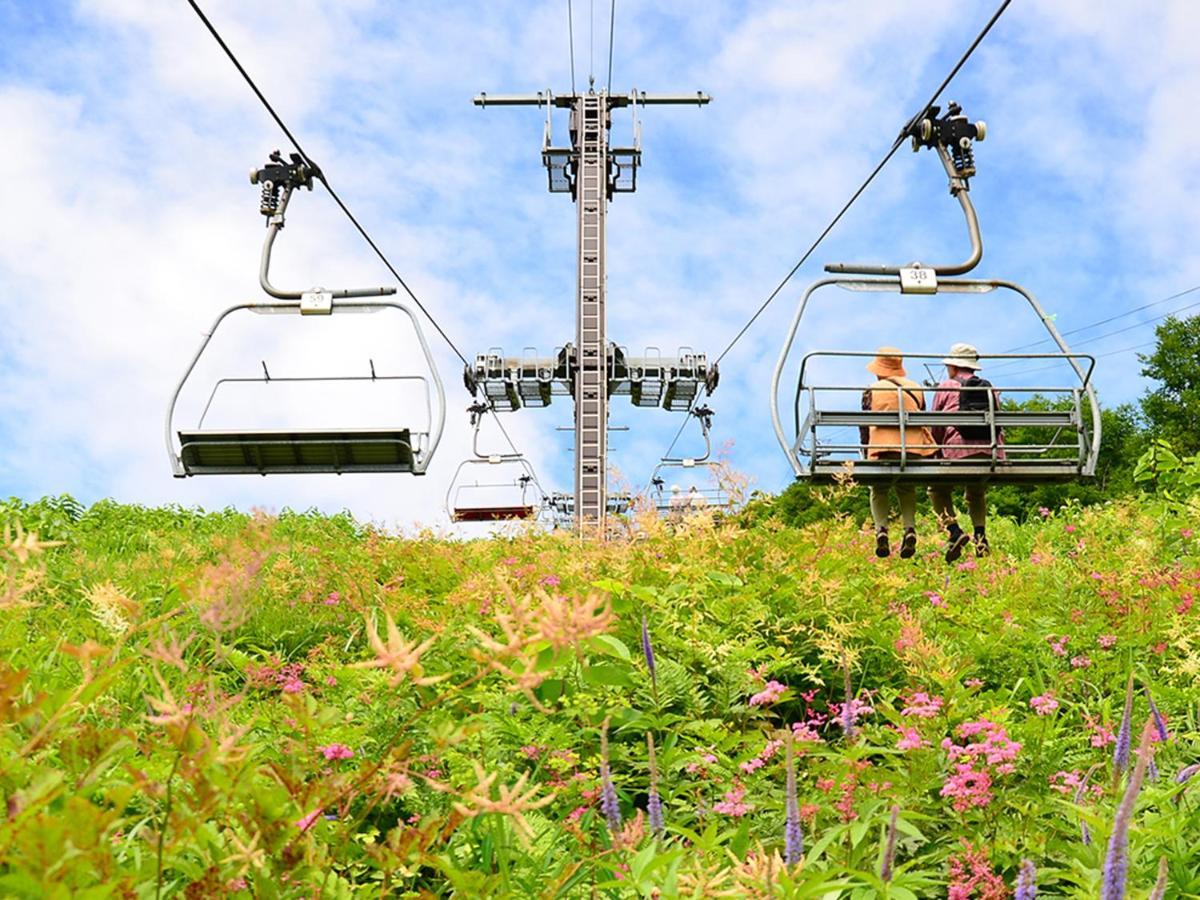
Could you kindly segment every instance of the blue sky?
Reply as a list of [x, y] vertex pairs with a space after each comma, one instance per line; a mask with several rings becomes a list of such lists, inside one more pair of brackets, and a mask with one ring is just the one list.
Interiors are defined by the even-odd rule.
[[[43, 4], [0, 0], [0, 110], [6, 178], [0, 236], [0, 496], [65, 492], [134, 502], [339, 509], [391, 524], [438, 523], [447, 481], [470, 445], [457, 359], [427, 326], [448, 391], [449, 422], [438, 457], [425, 479], [372, 477], [171, 479], [163, 443], [163, 416], [170, 391], [212, 317], [228, 303], [254, 298], [262, 223], [245, 172], [286, 143], [183, 1], [95, 0]], [[609, 216], [609, 334], [635, 352], [648, 345], [719, 351], [799, 257], [990, 15], [995, 4], [924, 2], [617, 3], [613, 90], [710, 91], [713, 105], [647, 111], [638, 194], [615, 199]], [[462, 351], [551, 349], [572, 336], [574, 218], [569, 199], [545, 192], [539, 111], [472, 108], [474, 93], [570, 89], [566, 1], [469, 3], [295, 2], [286, 7], [209, 0], [207, 12], [339, 190]], [[1200, 7], [1184, 0], [1147, 5], [1017, 0], [945, 95], [990, 125], [972, 192], [984, 229], [982, 276], [1016, 279], [1036, 293], [1063, 329], [1083, 325], [1200, 284], [1199, 125], [1190, 111], [1200, 88]], [[789, 471], [770, 431], [767, 387], [784, 328], [802, 291], [828, 260], [941, 261], [965, 255], [963, 227], [934, 157], [901, 152], [723, 364], [714, 438], [731, 442], [732, 464], [771, 491], [786, 484]], [[869, 349], [884, 342], [935, 350], [961, 339], [995, 351], [1038, 339], [1037, 321], [991, 299], [930, 304], [849, 302], [844, 295], [820, 302], [802, 337], [805, 348]], [[376, 329], [309, 329], [260, 321], [230, 332], [205, 375], [255, 372], [265, 358], [274, 372], [364, 367], [368, 357], [403, 370], [413, 362], [411, 344]], [[277, 257], [277, 280], [299, 286], [388, 284], [389, 276], [320, 190], [295, 200]], [[615, 404], [614, 462], [625, 478], [641, 485], [680, 424], [676, 415]], [[548, 486], [570, 483], [569, 405], [509, 415], [504, 422]], [[1096, 378], [1106, 404], [1134, 400], [1145, 387], [1132, 351], [1102, 357]], [[585, 83], [591, 39], [587, 2], [575, 1], [576, 81]], [[1150, 324], [1078, 347], [1101, 355], [1152, 340]], [[1194, 295], [1074, 336], [1085, 341], [1200, 300]], [[594, 60], [602, 82], [607, 70], [608, 3], [595, 2]], [[303, 410], [322, 397], [287, 400]]]

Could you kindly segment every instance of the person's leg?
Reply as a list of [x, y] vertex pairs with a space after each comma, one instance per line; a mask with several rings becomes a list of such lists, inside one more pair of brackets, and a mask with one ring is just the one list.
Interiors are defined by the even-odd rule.
[[928, 489], [929, 498], [935, 514], [941, 527], [949, 531], [959, 528], [953, 503], [952, 488], [942, 485], [931, 485]]
[[955, 562], [961, 555], [963, 549], [969, 541], [969, 537], [964, 533], [957, 520], [953, 504], [953, 496], [951, 487], [938, 485], [928, 488], [931, 502], [941, 524], [948, 531], [948, 540], [945, 552], [945, 558], [948, 563]]
[[990, 549], [986, 535], [987, 499], [987, 490], [985, 485], [971, 485], [966, 488], [966, 499], [973, 526], [977, 557], [986, 555]]
[[915, 487], [908, 485], [897, 485], [896, 492], [899, 504], [904, 531], [904, 536], [901, 544], [900, 555], [903, 559], [911, 558], [915, 553], [917, 543], [915, 530], [916, 510], [916, 494]]
[[887, 487], [873, 485], [869, 487], [870, 507], [873, 521], [876, 531], [876, 556], [885, 557], [890, 554], [890, 547], [887, 528], [889, 513], [889, 504]]

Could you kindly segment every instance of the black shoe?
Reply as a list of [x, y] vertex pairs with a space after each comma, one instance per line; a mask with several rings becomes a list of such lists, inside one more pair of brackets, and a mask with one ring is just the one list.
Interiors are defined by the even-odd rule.
[[915, 555], [917, 543], [917, 536], [914, 529], [907, 529], [904, 534], [899, 553], [900, 558], [905, 559], [909, 559]]
[[887, 558], [890, 554], [890, 545], [887, 528], [877, 530], [876, 539], [876, 544], [875, 553], [878, 558]]
[[970, 537], [964, 532], [959, 530], [957, 531], [952, 531], [945, 552], [945, 561], [948, 563], [954, 563], [960, 558], [965, 547], [970, 541]]
[[980, 532], [974, 536], [975, 554], [978, 559], [990, 555], [990, 545], [985, 534]]

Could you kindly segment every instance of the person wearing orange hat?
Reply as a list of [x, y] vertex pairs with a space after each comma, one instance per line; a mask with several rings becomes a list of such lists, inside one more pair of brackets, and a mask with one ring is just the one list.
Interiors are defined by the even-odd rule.
[[[919, 384], [907, 378], [901, 350], [885, 346], [878, 349], [874, 360], [866, 366], [867, 370], [878, 377], [862, 394], [863, 411], [925, 410], [924, 394]], [[938, 448], [928, 427], [904, 428], [887, 425], [873, 425], [859, 429], [866, 456], [869, 460], [901, 459], [902, 451], [905, 457], [928, 457], [936, 454]], [[888, 530], [890, 507], [886, 485], [871, 485], [870, 490], [870, 506], [876, 534], [876, 557], [887, 557], [891, 551]], [[896, 484], [895, 488], [904, 531], [899, 553], [901, 558], [910, 558], [915, 554], [917, 539], [915, 527], [916, 493], [912, 485]]]

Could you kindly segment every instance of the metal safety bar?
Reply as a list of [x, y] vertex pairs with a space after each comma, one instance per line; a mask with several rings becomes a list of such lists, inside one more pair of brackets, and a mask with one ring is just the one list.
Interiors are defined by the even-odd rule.
[[[416, 432], [419, 439], [413, 450], [412, 474], [424, 474], [440, 442], [444, 428], [445, 408], [444, 388], [427, 341], [413, 312], [402, 302], [351, 298], [330, 300], [329, 312], [376, 312], [386, 308], [396, 309], [409, 318], [415, 332], [435, 389], [435, 399], [430, 398], [426, 380], [426, 407], [429, 431]], [[172, 393], [165, 420], [165, 439], [174, 477], [185, 477], [190, 474], [182, 456], [182, 446], [176, 451], [173, 424], [177, 403], [183, 388], [220, 325], [232, 313], [243, 310], [259, 313], [302, 313], [306, 300], [302, 298], [240, 303], [230, 306], [220, 313], [204, 336], [200, 345]], [[297, 380], [333, 381], [338, 380], [382, 380], [377, 376], [344, 376], [285, 379], [265, 378], [243, 379], [252, 381]], [[409, 378], [425, 381], [424, 376], [385, 376], [389, 378]], [[345, 433], [360, 433], [362, 429], [344, 429]]]
[[[1095, 360], [1088, 355], [1072, 353], [1034, 295], [1015, 283], [1001, 280], [975, 280], [960, 279], [938, 282], [937, 292], [958, 292], [981, 293], [999, 289], [1012, 292], [1023, 298], [1039, 319], [1061, 352], [1057, 354], [1006, 354], [984, 355], [980, 358], [997, 359], [1024, 358], [1062, 359], [1075, 371], [1080, 383], [1057, 391], [1076, 390], [1087, 396], [1091, 417], [1092, 432], [1087, 437], [1086, 453], [1078, 467], [1077, 476], [1088, 477], [1094, 474], [1099, 452], [1102, 427], [1099, 403], [1091, 377]], [[776, 436], [798, 478], [810, 477], [811, 473], [799, 458], [795, 441], [789, 441], [785, 435], [780, 415], [779, 394], [783, 374], [805, 312], [814, 293], [824, 287], [835, 285], [848, 290], [882, 291], [902, 293], [902, 286], [899, 277], [867, 281], [858, 279], [826, 278], [813, 283], [805, 292], [789, 327], [771, 379], [771, 416]], [[873, 357], [876, 353], [861, 351], [816, 351], [806, 355], [797, 381], [796, 418], [797, 440], [803, 431], [798, 420], [800, 395], [806, 388], [803, 369], [810, 357], [819, 355]], [[910, 359], [941, 358], [944, 354], [905, 353]], [[1081, 420], [1079, 426], [1082, 440], [1088, 424]], [[1005, 387], [1009, 391], [1023, 391], [1028, 389]], [[1088, 361], [1086, 372], [1080, 361]]]

